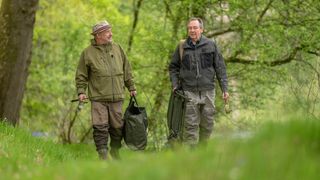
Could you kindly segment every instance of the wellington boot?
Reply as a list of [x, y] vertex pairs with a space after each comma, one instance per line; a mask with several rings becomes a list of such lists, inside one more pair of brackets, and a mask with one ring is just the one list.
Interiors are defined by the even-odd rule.
[[119, 153], [119, 149], [112, 149], [110, 150], [110, 154], [112, 158], [112, 159], [119, 160], [121, 159]]
[[108, 160], [108, 153], [107, 149], [100, 149], [99, 151], [98, 149], [99, 158], [102, 160]]

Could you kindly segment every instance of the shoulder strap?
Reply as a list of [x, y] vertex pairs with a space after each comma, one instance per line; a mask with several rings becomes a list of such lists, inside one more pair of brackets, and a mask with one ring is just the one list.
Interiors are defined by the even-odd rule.
[[179, 52], [180, 58], [180, 62], [182, 62], [182, 59], [184, 50], [183, 45], [185, 41], [185, 39], [181, 39], [183, 40], [180, 40], [179, 45]]

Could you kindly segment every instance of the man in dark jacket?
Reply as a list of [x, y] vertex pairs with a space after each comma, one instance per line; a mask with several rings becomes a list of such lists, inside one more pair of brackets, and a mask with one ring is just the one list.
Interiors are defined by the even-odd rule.
[[129, 91], [131, 96], [136, 96], [136, 91], [129, 62], [121, 46], [112, 41], [112, 33], [110, 24], [106, 21], [102, 21], [93, 26], [91, 34], [95, 37], [91, 41], [91, 45], [84, 49], [81, 55], [75, 78], [77, 91], [80, 101], [87, 99], [86, 90], [88, 86], [88, 95], [91, 102], [91, 110], [93, 129], [93, 136], [96, 147], [97, 150], [101, 159], [107, 159], [108, 151], [108, 138], [110, 134], [111, 139], [110, 144], [111, 148], [110, 153], [113, 158], [119, 158], [119, 148], [121, 147], [122, 131], [124, 123], [122, 117], [122, 106], [125, 90], [125, 86]]
[[[178, 45], [173, 55], [172, 60], [169, 66], [170, 79], [171, 79], [173, 91], [180, 89], [182, 89], [190, 100], [186, 103], [186, 108], [183, 135], [183, 141], [187, 144], [191, 146], [198, 144], [198, 142], [205, 142], [211, 135], [213, 128], [214, 114], [215, 108], [214, 104], [215, 94], [215, 79], [216, 77], [223, 93], [223, 98], [226, 102], [229, 96], [228, 91], [228, 86], [226, 69], [224, 61], [214, 41], [202, 35], [204, 26], [202, 20], [199, 18], [191, 18], [188, 22], [187, 28], [188, 30], [188, 37], [182, 44]], [[179, 57], [181, 53], [183, 57]]]

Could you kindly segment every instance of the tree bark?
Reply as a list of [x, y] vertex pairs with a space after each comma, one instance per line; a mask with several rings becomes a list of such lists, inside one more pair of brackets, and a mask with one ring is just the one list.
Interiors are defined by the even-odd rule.
[[138, 0], [137, 5], [135, 1], [134, 0], [133, 5], [134, 19], [131, 31], [129, 37], [128, 45], [128, 49], [127, 52], [129, 53], [131, 50], [132, 44], [133, 42], [134, 32], [136, 28], [138, 21], [139, 13], [143, 0]]
[[35, 20], [35, 15], [38, 4], [38, 0], [2, 0], [0, 15], [0, 92], [0, 121], [5, 120], [14, 125], [17, 125], [19, 121], [19, 113], [23, 97], [23, 94], [27, 78], [27, 73], [28, 67], [31, 61], [31, 55], [33, 31]]

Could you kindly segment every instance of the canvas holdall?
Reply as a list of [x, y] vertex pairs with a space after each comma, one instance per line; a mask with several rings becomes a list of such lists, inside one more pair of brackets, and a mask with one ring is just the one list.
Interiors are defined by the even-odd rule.
[[148, 126], [147, 115], [145, 107], [139, 107], [136, 99], [133, 95], [130, 99], [130, 100], [129, 104], [124, 114], [124, 140], [126, 144], [130, 149], [135, 150], [143, 150], [146, 148], [147, 144], [147, 128]]

